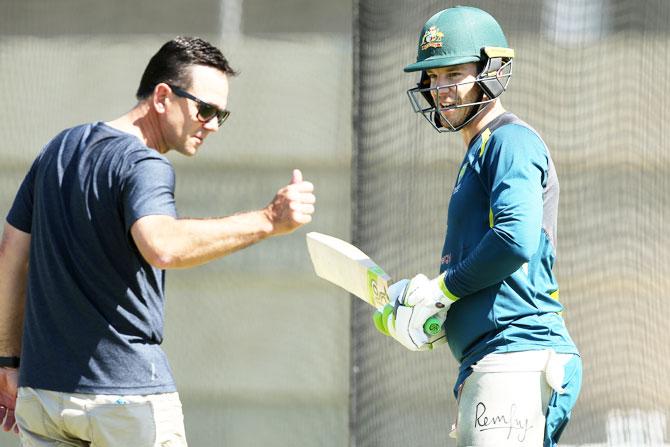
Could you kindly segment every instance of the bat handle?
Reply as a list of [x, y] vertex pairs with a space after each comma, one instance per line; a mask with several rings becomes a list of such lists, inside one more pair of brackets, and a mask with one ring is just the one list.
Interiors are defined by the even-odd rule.
[[444, 321], [440, 318], [436, 316], [432, 316], [425, 322], [423, 327], [424, 331], [427, 335], [431, 336], [435, 335], [441, 331]]

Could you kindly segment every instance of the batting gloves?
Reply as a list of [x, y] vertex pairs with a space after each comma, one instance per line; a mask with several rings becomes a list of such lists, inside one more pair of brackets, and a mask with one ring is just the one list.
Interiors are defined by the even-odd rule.
[[375, 326], [381, 333], [391, 336], [408, 349], [414, 351], [430, 350], [439, 345], [446, 343], [446, 336], [443, 326], [449, 307], [458, 298], [449, 292], [444, 283], [444, 278], [442, 274], [431, 281], [422, 273], [409, 280], [402, 280], [389, 287], [390, 304], [375, 312], [373, 319]]

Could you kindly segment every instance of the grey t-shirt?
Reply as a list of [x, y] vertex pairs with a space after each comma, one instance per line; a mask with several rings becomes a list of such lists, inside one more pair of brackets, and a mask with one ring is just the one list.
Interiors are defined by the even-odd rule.
[[177, 216], [174, 198], [175, 178], [173, 167], [167, 159], [135, 137], [98, 122], [65, 130], [48, 143], [36, 159], [21, 185], [7, 218], [9, 224], [31, 235], [29, 274], [19, 385], [57, 391], [102, 394], [151, 394], [175, 391], [175, 384], [165, 355], [160, 347], [163, 337], [165, 272], [150, 265], [141, 256], [130, 234], [132, 224], [145, 215]]

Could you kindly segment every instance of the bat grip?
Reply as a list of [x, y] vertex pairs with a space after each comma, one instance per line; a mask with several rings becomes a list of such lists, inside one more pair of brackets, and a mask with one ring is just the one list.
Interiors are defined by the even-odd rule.
[[427, 320], [424, 324], [423, 328], [425, 333], [430, 336], [434, 336], [441, 331], [443, 323], [442, 319], [434, 315]]

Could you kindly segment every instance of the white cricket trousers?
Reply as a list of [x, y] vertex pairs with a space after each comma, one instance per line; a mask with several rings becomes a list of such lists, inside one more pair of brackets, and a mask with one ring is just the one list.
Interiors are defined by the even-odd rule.
[[564, 367], [574, 356], [570, 354], [557, 354], [551, 350], [539, 350], [487, 355], [472, 367], [472, 373], [463, 383], [459, 393], [458, 420], [451, 436], [458, 439], [458, 447], [544, 447], [547, 407], [553, 392], [563, 393], [561, 386], [564, 380]]
[[186, 443], [181, 402], [177, 393], [171, 393], [148, 395], [103, 395], [68, 393], [21, 387], [18, 392], [16, 415], [22, 447], [187, 447]]

